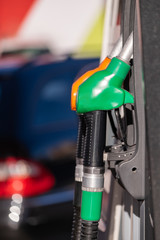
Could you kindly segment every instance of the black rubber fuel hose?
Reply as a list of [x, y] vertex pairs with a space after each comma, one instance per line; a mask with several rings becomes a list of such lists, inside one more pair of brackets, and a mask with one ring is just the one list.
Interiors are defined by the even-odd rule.
[[[82, 186], [82, 181], [81, 176], [77, 176], [79, 175], [75, 173], [75, 188], [74, 192], [73, 209], [73, 215], [72, 230], [71, 239], [74, 240], [80, 240], [81, 228], [81, 216], [80, 218], [81, 208]], [[76, 171], [78, 171], [78, 173], [82, 170], [83, 172], [83, 161], [84, 143], [86, 129], [85, 126], [84, 115], [80, 115], [78, 116], [79, 118], [78, 135], [77, 139], [76, 158]]]

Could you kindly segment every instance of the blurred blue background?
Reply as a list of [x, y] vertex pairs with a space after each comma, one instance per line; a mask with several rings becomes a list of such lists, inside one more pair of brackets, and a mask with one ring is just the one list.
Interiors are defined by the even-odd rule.
[[72, 220], [72, 206], [74, 182], [74, 174], [77, 131], [77, 115], [70, 108], [71, 87], [74, 81], [85, 72], [98, 66], [101, 49], [104, 15], [104, 0], [85, 1], [43, 0], [0, 0], [0, 117], [0, 235], [0, 239], [9, 240], [56, 239], [54, 240], [70, 239]]

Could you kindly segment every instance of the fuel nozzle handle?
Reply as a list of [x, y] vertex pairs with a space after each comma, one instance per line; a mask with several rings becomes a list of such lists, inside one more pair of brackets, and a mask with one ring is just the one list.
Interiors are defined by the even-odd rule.
[[92, 111], [94, 112], [89, 112], [84, 115], [85, 119], [86, 131], [85, 141], [84, 150], [84, 167], [103, 167], [104, 163], [103, 162], [103, 152], [105, 145], [105, 132], [106, 112], [104, 111]]
[[105, 146], [106, 124], [106, 111], [94, 111], [92, 112], [85, 113], [86, 134], [85, 138], [84, 157], [83, 177], [82, 184], [82, 197], [81, 216], [82, 220], [81, 235], [81, 239], [97, 239], [98, 229], [98, 223], [100, 219], [101, 214], [101, 210], [102, 196], [104, 184], [104, 170], [103, 153]]

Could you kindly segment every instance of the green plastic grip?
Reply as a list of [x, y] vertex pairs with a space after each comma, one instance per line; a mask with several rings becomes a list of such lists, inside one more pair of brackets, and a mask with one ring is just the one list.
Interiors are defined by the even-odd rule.
[[77, 96], [77, 112], [80, 113], [84, 113], [92, 111], [101, 110], [109, 110], [113, 109], [118, 108], [124, 104], [130, 103], [134, 103], [134, 99], [132, 95], [128, 92], [126, 90], [122, 89], [122, 84], [128, 73], [130, 69], [130, 67], [131, 66], [117, 58], [113, 58], [110, 63], [108, 67], [105, 70], [97, 72], [87, 79], [84, 83], [79, 86], [79, 88]]
[[82, 198], [81, 213], [81, 217], [83, 220], [90, 221], [98, 221], [100, 220], [101, 212], [102, 196], [102, 192], [94, 192], [82, 191]]

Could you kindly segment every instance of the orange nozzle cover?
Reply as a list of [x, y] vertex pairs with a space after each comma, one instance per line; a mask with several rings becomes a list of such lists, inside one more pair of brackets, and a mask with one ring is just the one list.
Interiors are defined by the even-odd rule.
[[76, 111], [76, 98], [78, 89], [80, 85], [90, 77], [90, 76], [99, 71], [102, 70], [106, 69], [109, 64], [111, 60], [110, 58], [106, 57], [98, 67], [92, 70], [88, 71], [84, 74], [78, 79], [74, 82], [72, 86], [71, 97], [71, 109], [74, 111]]

